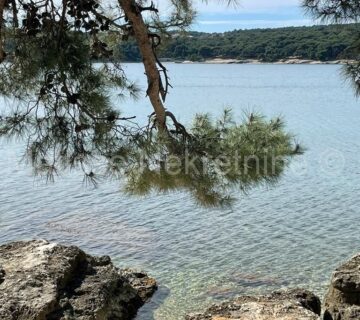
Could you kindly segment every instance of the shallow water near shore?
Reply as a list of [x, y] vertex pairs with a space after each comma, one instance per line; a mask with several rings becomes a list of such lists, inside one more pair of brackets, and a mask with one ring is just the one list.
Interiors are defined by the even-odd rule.
[[[55, 184], [47, 184], [34, 178], [30, 168], [20, 162], [24, 150], [21, 142], [0, 143], [0, 243], [22, 239], [43, 238], [61, 243], [77, 245], [91, 254], [110, 255], [117, 266], [144, 269], [158, 280], [160, 287], [152, 302], [140, 311], [137, 320], [178, 320], [188, 312], [201, 310], [213, 301], [219, 301], [241, 294], [263, 293], [287, 287], [305, 287], [322, 296], [325, 291], [332, 271], [341, 262], [360, 250], [360, 103], [356, 100], [350, 87], [341, 78], [339, 65], [238, 65], [168, 64], [173, 87], [168, 98], [167, 107], [184, 123], [189, 123], [196, 112], [209, 112], [217, 116], [225, 106], [231, 106], [237, 118], [241, 119], [244, 110], [257, 110], [269, 116], [283, 115], [287, 127], [307, 149], [305, 155], [294, 160], [279, 184], [273, 187], [255, 189], [247, 195], [238, 194], [238, 200], [232, 209], [206, 209], [196, 206], [188, 194], [182, 193], [149, 196], [142, 198], [128, 197], [121, 193], [119, 183], [104, 181], [97, 190], [83, 186], [80, 172], [63, 173]], [[152, 110], [146, 98], [136, 102], [116, 101], [125, 116], [138, 115], [141, 122]], [[123, 69], [146, 90], [142, 64], [126, 64]]]

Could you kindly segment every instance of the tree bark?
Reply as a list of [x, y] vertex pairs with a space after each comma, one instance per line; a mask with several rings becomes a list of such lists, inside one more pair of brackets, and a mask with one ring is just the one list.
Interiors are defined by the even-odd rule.
[[0, 0], [0, 63], [4, 61], [5, 57], [4, 45], [3, 40], [3, 25], [4, 19], [3, 14], [4, 16], [5, 1], [7, 0]]
[[134, 0], [118, 0], [120, 5], [129, 21], [133, 29], [135, 39], [136, 39], [143, 61], [148, 82], [148, 86], [147, 93], [155, 112], [157, 122], [159, 129], [164, 129], [166, 125], [166, 111], [160, 96], [160, 74], [157, 66], [156, 59], [151, 41], [148, 34], [149, 32], [138, 6]]

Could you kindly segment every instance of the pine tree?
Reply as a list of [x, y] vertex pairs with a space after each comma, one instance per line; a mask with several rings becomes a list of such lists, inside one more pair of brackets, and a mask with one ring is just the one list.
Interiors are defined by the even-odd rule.
[[[251, 114], [240, 124], [234, 123], [230, 111], [226, 110], [220, 119], [213, 121], [209, 115], [197, 115], [190, 129], [178, 122], [174, 114], [165, 108], [166, 96], [171, 87], [166, 67], [158, 60], [157, 51], [163, 39], [170, 36], [169, 31], [184, 30], [191, 24], [195, 14], [190, 0], [170, 0], [173, 12], [164, 20], [152, 2], [129, 0], [108, 1], [86, 0], [38, 0], [0, 0], [0, 95], [12, 99], [14, 107], [12, 111], [7, 111], [0, 117], [0, 137], [14, 137], [24, 139], [27, 145], [25, 154], [37, 174], [45, 176], [49, 180], [53, 180], [59, 170], [81, 168], [84, 172], [85, 180], [97, 185], [100, 174], [124, 180], [126, 184], [126, 191], [133, 194], [145, 194], [152, 191], [165, 192], [175, 190], [188, 190], [198, 203], [207, 206], [216, 206], [230, 203], [229, 193], [235, 186], [244, 191], [259, 184], [276, 182], [293, 156], [303, 153], [301, 147], [293, 142], [293, 137], [285, 132], [283, 122], [279, 118], [268, 121], [258, 114]], [[110, 92], [116, 90], [119, 94], [135, 99], [139, 93], [137, 86], [129, 81], [120, 64], [113, 59], [119, 44], [134, 39], [140, 51], [148, 83], [147, 94], [153, 108], [149, 113], [147, 125], [143, 126], [136, 122], [135, 115], [127, 117], [121, 114], [110, 98]], [[104, 172], [96, 172], [100, 162], [105, 167]], [[97, 61], [103, 62], [100, 67], [93, 63]]]
[[[319, 19], [324, 22], [337, 23], [342, 23], [359, 22], [360, 16], [360, 1], [356, 0], [303, 0], [303, 6], [308, 13], [312, 15], [315, 19]], [[352, 55], [358, 58], [354, 61], [348, 62], [344, 69], [345, 76], [349, 78], [355, 89], [356, 94], [360, 96], [360, 29], [358, 32], [358, 39], [349, 50], [352, 50]]]

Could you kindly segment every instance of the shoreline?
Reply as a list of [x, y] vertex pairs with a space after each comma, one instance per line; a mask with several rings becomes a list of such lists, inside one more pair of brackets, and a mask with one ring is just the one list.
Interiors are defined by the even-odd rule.
[[[240, 64], [265, 65], [344, 65], [350, 63], [356, 63], [356, 60], [351, 60], [341, 59], [337, 60], [325, 61], [305, 59], [292, 58], [286, 59], [282, 59], [273, 62], [254, 59], [227, 59], [217, 58], [200, 61], [180, 60], [173, 60], [164, 58], [158, 60], [162, 63], [187, 64]], [[142, 63], [139, 61], [122, 61], [119, 63], [135, 64]], [[98, 61], [95, 63], [106, 63], [106, 61]]]
[[278, 61], [273, 62], [269, 62], [253, 59], [240, 60], [238, 59], [226, 59], [217, 58], [213, 59], [209, 59], [204, 61], [191, 61], [187, 60], [183, 61], [165, 61], [170, 62], [182, 64], [263, 64], [286, 65], [341, 65], [349, 63], [356, 62], [351, 60], [338, 60], [328, 61], [312, 60], [292, 58], [288, 59], [282, 59]]
[[[11, 242], [0, 245], [0, 318], [4, 320], [19, 319], [44, 319], [63, 319], [69, 315], [72, 319], [106, 319], [129, 320], [134, 319], [139, 313], [141, 307], [148, 303], [158, 289], [157, 281], [144, 272], [130, 269], [120, 269], [116, 267], [109, 256], [94, 256], [73, 245], [64, 245], [40, 239], [36, 240]], [[295, 320], [340, 320], [360, 320], [360, 252], [344, 262], [333, 271], [326, 294], [321, 298], [314, 293], [304, 288], [297, 288], [287, 284], [287, 288], [281, 287], [277, 290], [266, 294], [240, 294], [223, 301], [209, 304], [205, 311], [186, 314], [184, 320], [238, 320], [243, 319], [274, 320], [282, 319]], [[138, 319], [149, 319], [145, 316], [161, 305], [155, 302], [152, 311], [148, 310]], [[189, 277], [186, 281], [191, 282], [193, 278]], [[238, 286], [243, 286], [239, 281]]]

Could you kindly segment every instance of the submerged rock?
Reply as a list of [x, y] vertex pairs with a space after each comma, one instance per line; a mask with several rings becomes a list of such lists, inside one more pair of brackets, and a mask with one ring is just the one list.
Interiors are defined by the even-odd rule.
[[324, 301], [324, 320], [360, 320], [360, 254], [358, 254], [335, 270], [332, 277], [330, 287]]
[[232, 319], [237, 320], [318, 320], [321, 312], [321, 303], [319, 298], [310, 292], [304, 290], [297, 289], [279, 292], [275, 292], [269, 295], [263, 296], [242, 296], [230, 302], [224, 303], [220, 305], [215, 305], [209, 308], [205, 313], [188, 315], [185, 320], [228, 320]]
[[0, 320], [66, 320], [71, 319], [90, 320], [127, 320], [132, 318], [140, 307], [152, 296], [156, 289], [156, 281], [143, 273], [137, 273], [130, 270], [120, 270], [113, 266], [110, 257], [95, 257], [88, 255], [75, 246], [64, 246], [40, 240], [25, 242], [16, 242], [0, 246]]

